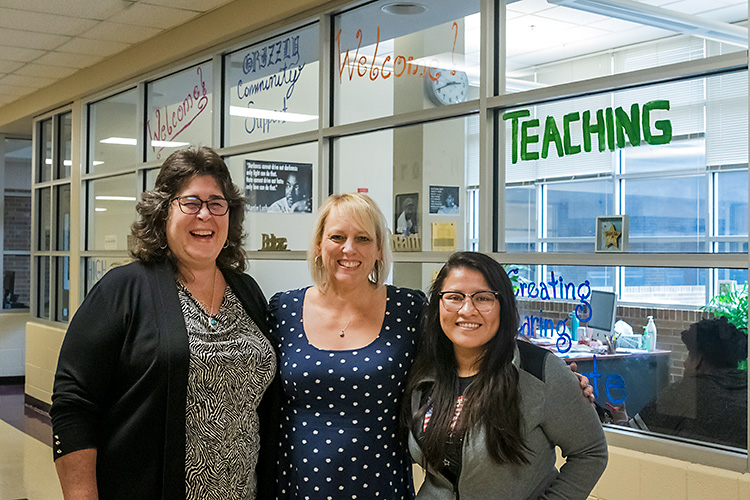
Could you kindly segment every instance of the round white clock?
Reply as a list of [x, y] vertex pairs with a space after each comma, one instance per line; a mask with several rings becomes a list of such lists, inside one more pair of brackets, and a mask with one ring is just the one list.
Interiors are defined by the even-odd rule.
[[439, 75], [437, 79], [426, 78], [426, 87], [427, 93], [431, 100], [439, 105], [445, 105], [463, 102], [467, 99], [469, 84], [467, 73], [458, 70], [453, 73], [449, 70], [443, 69], [438, 69]]

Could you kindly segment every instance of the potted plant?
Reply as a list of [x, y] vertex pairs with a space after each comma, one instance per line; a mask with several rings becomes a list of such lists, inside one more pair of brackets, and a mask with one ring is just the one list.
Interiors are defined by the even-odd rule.
[[[733, 324], [747, 335], [748, 331], [748, 285], [746, 282], [741, 288], [737, 289], [731, 288], [727, 288], [721, 291], [721, 293], [712, 297], [707, 305], [701, 308], [701, 310], [713, 313], [717, 317], [726, 317], [729, 322]], [[739, 369], [747, 370], [747, 358], [739, 363]]]

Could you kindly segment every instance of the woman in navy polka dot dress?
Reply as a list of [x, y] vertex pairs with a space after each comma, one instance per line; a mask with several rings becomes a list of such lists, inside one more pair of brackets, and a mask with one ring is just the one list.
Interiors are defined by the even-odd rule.
[[425, 299], [423, 292], [383, 285], [391, 263], [386, 221], [382, 213], [369, 197], [357, 193], [331, 196], [320, 209], [308, 258], [315, 286], [276, 294], [269, 303], [281, 352], [280, 369], [285, 395], [282, 411], [278, 498], [283, 499], [362, 499], [411, 499], [413, 494], [410, 459], [398, 437], [398, 405], [414, 352], [419, 318]]

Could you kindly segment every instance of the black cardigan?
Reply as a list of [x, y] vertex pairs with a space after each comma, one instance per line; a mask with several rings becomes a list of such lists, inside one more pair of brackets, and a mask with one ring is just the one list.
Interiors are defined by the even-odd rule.
[[[110, 270], [92, 289], [71, 321], [61, 349], [52, 397], [53, 451], [55, 459], [73, 451], [97, 448], [97, 477], [100, 499], [181, 500], [185, 498], [185, 433], [186, 393], [189, 365], [189, 349], [187, 335], [172, 268], [167, 262], [151, 265], [137, 262]], [[277, 453], [280, 383], [276, 376], [260, 402], [261, 450], [257, 470], [259, 499], [272, 495], [275, 479], [275, 458]], [[261, 331], [268, 337], [267, 303], [258, 285], [249, 275], [224, 270], [224, 278]], [[270, 339], [276, 351], [278, 343]]]

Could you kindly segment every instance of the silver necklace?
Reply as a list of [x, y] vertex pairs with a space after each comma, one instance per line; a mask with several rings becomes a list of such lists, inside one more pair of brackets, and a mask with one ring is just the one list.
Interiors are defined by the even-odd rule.
[[339, 337], [343, 338], [345, 335], [345, 331], [348, 327], [356, 314], [351, 316], [349, 320], [344, 327], [340, 330], [339, 335]]

